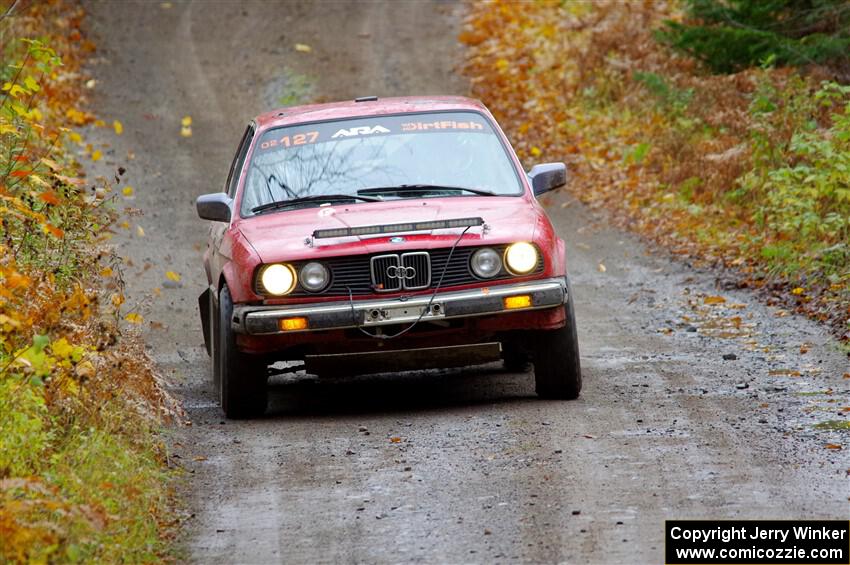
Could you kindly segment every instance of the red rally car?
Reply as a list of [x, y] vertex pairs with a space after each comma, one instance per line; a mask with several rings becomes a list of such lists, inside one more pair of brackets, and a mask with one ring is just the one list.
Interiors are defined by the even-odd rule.
[[347, 102], [293, 107], [260, 115], [248, 125], [231, 166], [224, 191], [200, 196], [196, 202], [199, 217], [212, 221], [204, 264], [209, 285], [199, 300], [205, 343], [213, 362], [213, 379], [227, 418], [259, 416], [266, 410], [269, 366], [279, 361], [323, 359], [347, 366], [360, 355], [413, 360], [412, 367], [430, 367], [449, 350], [455, 365], [474, 362], [476, 348], [494, 344], [511, 370], [533, 361], [537, 393], [542, 398], [575, 399], [581, 390], [581, 374], [572, 295], [566, 269], [565, 248], [535, 196], [566, 184], [566, 166], [562, 163], [536, 165], [527, 174], [493, 117], [481, 103], [465, 97], [365, 98]]

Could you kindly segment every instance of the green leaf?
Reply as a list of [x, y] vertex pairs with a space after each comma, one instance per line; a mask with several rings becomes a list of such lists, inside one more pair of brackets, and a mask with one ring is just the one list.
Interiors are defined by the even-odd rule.
[[27, 76], [24, 80], [25, 86], [32, 92], [39, 92], [40, 88], [36, 80], [32, 76]]

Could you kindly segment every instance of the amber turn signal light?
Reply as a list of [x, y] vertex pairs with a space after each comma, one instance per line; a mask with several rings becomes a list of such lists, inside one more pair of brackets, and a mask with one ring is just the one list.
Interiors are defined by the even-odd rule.
[[503, 298], [504, 308], [507, 309], [513, 309], [526, 308], [532, 306], [532, 300], [530, 295], [519, 295], [515, 296], [511, 296]]
[[292, 318], [285, 318], [279, 320], [279, 326], [280, 330], [285, 331], [303, 330], [308, 328], [308, 322], [307, 318], [303, 317], [294, 317]]

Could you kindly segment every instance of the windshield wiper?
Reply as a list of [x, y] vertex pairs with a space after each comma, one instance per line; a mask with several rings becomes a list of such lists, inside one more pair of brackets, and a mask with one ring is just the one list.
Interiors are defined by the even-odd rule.
[[380, 194], [387, 193], [419, 192], [444, 191], [462, 191], [483, 196], [497, 196], [497, 194], [491, 191], [481, 189], [465, 187], [430, 184], [403, 184], [398, 186], [374, 187], [361, 189], [357, 191], [358, 195]]
[[358, 200], [370, 202], [380, 202], [381, 199], [372, 197], [342, 194], [333, 194], [329, 195], [313, 195], [272, 202], [253, 207], [251, 211], [255, 213], [273, 209], [283, 208], [304, 203], [325, 202], [329, 203]]

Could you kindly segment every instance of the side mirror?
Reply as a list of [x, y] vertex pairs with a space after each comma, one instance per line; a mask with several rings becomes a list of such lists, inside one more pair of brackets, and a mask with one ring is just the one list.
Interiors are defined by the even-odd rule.
[[219, 193], [205, 194], [198, 197], [196, 201], [196, 205], [198, 216], [202, 219], [221, 222], [229, 222], [231, 217], [231, 200], [226, 193], [221, 192]]
[[531, 182], [534, 195], [539, 195], [549, 191], [566, 185], [567, 179], [567, 171], [565, 163], [548, 163], [535, 165], [529, 172], [528, 176]]

